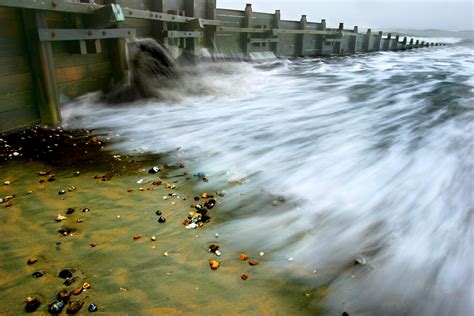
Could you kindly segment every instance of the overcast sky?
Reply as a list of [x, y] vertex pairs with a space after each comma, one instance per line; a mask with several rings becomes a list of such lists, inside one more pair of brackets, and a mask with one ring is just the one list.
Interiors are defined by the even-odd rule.
[[345, 23], [345, 28], [352, 28], [355, 24], [360, 27], [385, 28], [439, 29], [448, 30], [474, 30], [473, 13], [473, 1], [431, 0], [353, 0], [226, 0], [217, 0], [217, 7], [222, 8], [229, 8], [243, 10], [246, 3], [252, 3], [253, 11], [266, 12], [272, 12], [276, 9], [280, 9], [282, 13], [282, 19], [299, 20], [301, 14], [307, 14], [309, 21], [318, 21], [324, 17], [327, 21], [329, 27], [336, 27], [340, 21]]

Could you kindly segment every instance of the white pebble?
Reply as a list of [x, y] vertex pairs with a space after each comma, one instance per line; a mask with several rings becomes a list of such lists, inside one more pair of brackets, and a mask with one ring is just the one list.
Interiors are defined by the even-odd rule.
[[295, 259], [292, 257], [290, 257], [286, 259], [290, 262], [291, 262]]
[[219, 233], [215, 233], [215, 238], [218, 238], [219, 237]]
[[218, 250], [216, 250], [215, 253], [218, 257], [219, 256], [221, 255], [221, 252]]
[[266, 254], [263, 252], [258, 253], [261, 255], [259, 256], [264, 256]]
[[144, 179], [141, 179], [139, 180], [135, 183], [140, 184], [144, 182]]
[[168, 255], [169, 257], [169, 253], [168, 252], [164, 252], [163, 255], [167, 257]]

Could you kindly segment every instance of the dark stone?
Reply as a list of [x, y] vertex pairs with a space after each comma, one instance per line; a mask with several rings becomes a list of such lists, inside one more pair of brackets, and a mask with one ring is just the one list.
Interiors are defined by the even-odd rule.
[[349, 313], [348, 313], [344, 311], [342, 314], [342, 316], [349, 316]]
[[44, 274], [42, 272], [38, 271], [34, 272], [32, 274], [33, 277], [38, 278], [42, 277]]
[[81, 211], [84, 212], [88, 212], [91, 210], [89, 208], [85, 208]]
[[64, 269], [60, 271], [59, 276], [60, 278], [65, 279], [71, 278], [73, 275], [71, 271], [67, 269]]
[[163, 215], [162, 214], [162, 212], [158, 210], [157, 212], [156, 210], [156, 215], [159, 216]]
[[69, 306], [66, 311], [67, 314], [76, 314], [81, 309], [84, 304], [84, 302], [80, 301], [71, 301], [73, 302], [69, 302]]
[[65, 213], [69, 215], [74, 213], [75, 211], [75, 209], [73, 208], [68, 208], [67, 212]]
[[197, 210], [196, 213], [198, 213], [202, 215], [206, 215], [207, 214], [207, 210], [205, 209], [199, 209], [201, 210]]
[[201, 221], [205, 223], [208, 223], [210, 220], [212, 218], [208, 215], [203, 215]]
[[76, 231], [76, 229], [67, 227], [62, 227], [57, 231], [62, 235], [69, 235], [74, 232]]
[[69, 299], [70, 295], [68, 291], [66, 290], [62, 290], [58, 292], [56, 297], [58, 301], [62, 301], [67, 302]]
[[151, 168], [150, 168], [148, 172], [150, 174], [155, 174], [159, 172], [160, 170], [160, 168], [156, 166], [155, 166]]
[[56, 302], [52, 302], [48, 307], [48, 312], [52, 314], [57, 314], [61, 313], [66, 303], [63, 301], [54, 301]]
[[77, 277], [71, 277], [73, 278], [68, 278], [62, 283], [66, 286], [69, 286], [74, 283], [77, 279]]
[[57, 193], [60, 195], [62, 195], [66, 193], [66, 191], [65, 190], [61, 190]]
[[56, 181], [56, 178], [55, 177], [51, 177], [47, 179], [48, 182], [52, 182]]
[[29, 313], [35, 312], [39, 307], [40, 307], [41, 303], [37, 298], [33, 298], [27, 302], [25, 306], [25, 311]]
[[96, 312], [98, 309], [97, 305], [93, 303], [89, 305], [88, 310], [90, 312]]
[[159, 223], [165, 223], [166, 222], [166, 218], [164, 216], [160, 216], [158, 220]]

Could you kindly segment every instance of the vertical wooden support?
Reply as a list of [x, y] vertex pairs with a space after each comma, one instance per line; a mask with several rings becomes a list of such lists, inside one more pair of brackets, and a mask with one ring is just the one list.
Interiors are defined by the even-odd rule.
[[375, 45], [374, 50], [376, 51], [380, 51], [381, 49], [381, 45], [382, 41], [383, 33], [382, 31], [379, 31], [376, 41], [374, 47]]
[[[153, 32], [155, 39], [156, 39], [162, 44], [166, 47], [170, 46], [169, 45], [168, 37], [164, 37], [164, 32], [168, 30], [168, 26], [167, 22], [161, 21], [155, 21], [157, 22], [153, 22]], [[157, 12], [164, 12], [164, 1], [166, 0], [152, 0], [152, 11]]]
[[[276, 30], [280, 29], [281, 16], [281, 12], [280, 10], [276, 10], [274, 15], [273, 28]], [[278, 41], [272, 44], [274, 45], [273, 47], [276, 58], [280, 56], [280, 46]], [[278, 40], [279, 35], [278, 31], [276, 34]]]
[[[304, 57], [305, 55], [305, 36], [304, 34], [300, 34], [298, 37], [298, 41], [297, 50], [296, 52], [297, 56]], [[300, 20], [299, 29], [301, 30], [305, 30], [307, 26], [307, 17], [306, 15], [302, 15]]]
[[334, 53], [337, 54], [342, 54], [344, 53], [342, 49], [343, 33], [344, 27], [344, 23], [339, 23], [338, 29], [339, 33], [339, 37], [338, 38], [340, 41], [336, 43], [336, 45]]
[[[196, 0], [186, 0], [185, 3], [185, 15], [188, 17], [196, 17]], [[190, 52], [194, 54], [196, 53], [199, 45], [198, 44], [198, 39], [196, 38], [187, 38], [186, 41], [186, 49]], [[191, 31], [196, 31], [194, 28], [186, 26], [186, 30]]]
[[[110, 53], [109, 53], [112, 69], [112, 73], [113, 85], [120, 85], [123, 81], [127, 79], [127, 72], [128, 68], [126, 48], [127, 44], [125, 39], [121, 38], [115, 39], [110, 39]], [[106, 0], [103, 4], [120, 4], [121, 0]], [[117, 28], [121, 28], [123, 23], [120, 23], [114, 27]]]
[[415, 47], [416, 48], [420, 47], [419, 46], [419, 40], [416, 40]]
[[391, 38], [391, 33], [388, 33], [386, 40], [384, 43], [383, 48], [383, 50], [387, 51], [390, 50]]
[[401, 49], [404, 50], [407, 48], [407, 37], [404, 37], [402, 42]]
[[395, 38], [392, 48], [392, 50], [396, 51], [397, 50], [399, 49], [399, 44], [400, 36], [398, 35], [396, 35]]
[[[216, 27], [214, 26], [207, 26], [205, 31], [207, 38], [207, 47], [211, 48], [211, 49], [214, 53], [216, 49]], [[216, 18], [216, 0], [207, 0], [206, 3], [207, 7], [206, 8], [206, 18], [211, 20], [215, 20]]]
[[368, 52], [372, 50], [372, 34], [371, 29], [368, 29], [366, 35], [366, 40], [364, 44], [364, 49], [363, 47], [364, 52]]
[[355, 36], [353, 36], [353, 41], [351, 47], [352, 45], [352, 53], [356, 53], [357, 51], [358, 34], [358, 26], [354, 26], [353, 33], [355, 33]]
[[414, 48], [414, 39], [412, 39], [414, 38], [410, 39], [409, 46], [410, 49]]
[[[251, 20], [252, 18], [252, 4], [246, 4], [245, 11], [244, 21], [243, 26], [245, 28], [251, 28], [252, 26]], [[249, 56], [248, 55], [250, 51], [250, 45], [249, 41], [251, 33], [242, 33], [242, 49], [245, 56]]]
[[[318, 43], [320, 51], [320, 55], [323, 55], [324, 53], [324, 44], [326, 37], [323, 35], [317, 37], [319, 38]], [[318, 27], [318, 31], [319, 30], [325, 31], [326, 29], [326, 21], [325, 19], [321, 19], [321, 21]]]
[[22, 16], [27, 38], [27, 43], [30, 59], [34, 87], [34, 91], [36, 95], [36, 100], [42, 123], [54, 126], [60, 123], [61, 117], [60, 107], [61, 103], [57, 83], [53, 54], [50, 42], [40, 42], [38, 36], [38, 28], [47, 28], [47, 24], [44, 11], [38, 11], [23, 9]]

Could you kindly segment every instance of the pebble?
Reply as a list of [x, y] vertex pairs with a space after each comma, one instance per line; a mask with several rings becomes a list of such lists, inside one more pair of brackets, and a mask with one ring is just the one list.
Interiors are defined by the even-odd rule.
[[239, 259], [242, 261], [244, 261], [248, 260], [249, 256], [248, 255], [244, 253], [240, 253]]
[[291, 262], [295, 259], [292, 257], [290, 257], [286, 259], [290, 262]]
[[249, 265], [253, 266], [258, 265], [258, 261], [254, 260], [249, 260]]
[[91, 312], [96, 312], [98, 309], [97, 305], [93, 303], [91, 303], [88, 308], [88, 311]]
[[72, 291], [71, 294], [76, 296], [81, 294], [83, 292], [83, 288], [81, 287], [79, 288], [78, 288]]
[[83, 307], [84, 303], [83, 301], [71, 301], [73, 302], [69, 302], [69, 306], [66, 311], [67, 314], [74, 314], [78, 313], [81, 309]]
[[84, 212], [88, 212], [91, 210], [89, 208], [85, 208], [81, 211]]
[[241, 275], [241, 279], [243, 280], [247, 280], [248, 278], [248, 274], [245, 273]]
[[215, 238], [218, 238], [219, 237], [219, 233], [215, 233], [214, 237], [215, 235]]
[[66, 193], [66, 191], [62, 189], [57, 193], [60, 195], [62, 195]]
[[38, 262], [38, 258], [34, 257], [32, 257], [28, 259], [27, 262], [28, 265], [32, 265], [37, 262]]
[[77, 188], [74, 186], [69, 186], [68, 189], [69, 192], [75, 191]]
[[39, 307], [40, 307], [41, 303], [37, 297], [27, 297], [25, 300], [26, 304], [25, 307], [25, 311], [29, 313], [35, 312]]
[[67, 212], [65, 213], [69, 215], [74, 213], [75, 211], [75, 209], [73, 208], [68, 208]]
[[169, 257], [169, 253], [168, 252], [164, 252], [163, 255], [167, 257], [168, 255]]
[[195, 223], [191, 223], [185, 227], [187, 228], [185, 229], [194, 229], [198, 227], [199, 226]]
[[83, 282], [82, 288], [85, 290], [89, 288], [90, 288], [90, 284], [86, 282], [84, 284]]
[[133, 235], [133, 240], [138, 240], [142, 237], [139, 235], [135, 235], [134, 237]]
[[55, 219], [57, 222], [63, 221], [63, 220], [67, 219], [67, 217], [60, 214], [59, 213]]
[[160, 216], [158, 219], [158, 222], [161, 223], [165, 223], [166, 222], [166, 218], [164, 216]]
[[138, 184], [142, 184], [144, 181], [144, 179], [141, 179], [136, 182]]
[[219, 268], [220, 264], [220, 262], [216, 260], [209, 260], [209, 265], [212, 270], [217, 270]]
[[362, 255], [358, 255], [355, 259], [354, 265], [355, 264], [365, 265], [367, 263], [367, 259], [363, 256]]
[[152, 236], [151, 239], [152, 241], [156, 241], [157, 239], [157, 237], [156, 236]]
[[260, 256], [264, 256], [266, 254], [264, 252], [260, 252], [259, 254]]
[[148, 170], [148, 173], [153, 174], [155, 174], [159, 172], [160, 170], [160, 168], [156, 166], [153, 167]]
[[4, 185], [9, 185], [12, 183], [9, 181], [4, 181]]
[[162, 214], [162, 212], [158, 210], [157, 210], [155, 214], [158, 216], [161, 216]]
[[52, 302], [48, 307], [48, 312], [50, 312], [52, 314], [60, 314], [63, 309], [65, 305], [65, 302], [63, 301], [54, 301], [56, 302]]
[[68, 269], [64, 269], [60, 271], [58, 276], [63, 279], [67, 279], [72, 277], [73, 276], [72, 272]]
[[34, 272], [32, 274], [33, 277], [38, 278], [42, 277], [44, 274], [42, 272], [38, 271]]

